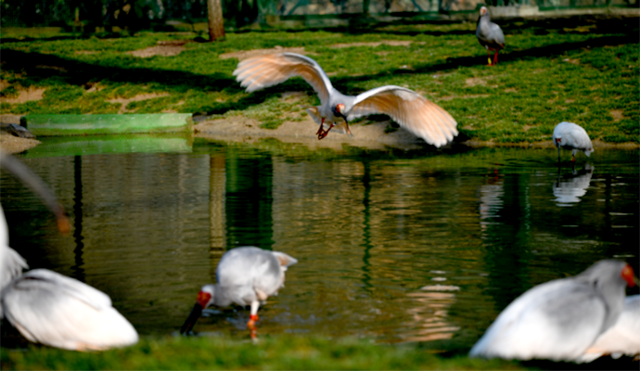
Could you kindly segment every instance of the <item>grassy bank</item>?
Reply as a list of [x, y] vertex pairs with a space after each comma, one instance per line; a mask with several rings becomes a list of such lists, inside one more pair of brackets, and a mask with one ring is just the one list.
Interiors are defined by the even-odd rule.
[[309, 370], [322, 369], [436, 369], [440, 370], [455, 369], [500, 369], [505, 370], [526, 369], [521, 364], [506, 361], [470, 359], [465, 356], [446, 358], [437, 356], [415, 346], [376, 345], [364, 340], [345, 339], [337, 340], [322, 338], [281, 336], [272, 338], [262, 337], [257, 345], [248, 341], [234, 341], [222, 338], [186, 338], [182, 337], [144, 338], [136, 346], [102, 352], [81, 353], [31, 345], [27, 350], [13, 350], [2, 348], [2, 369], [31, 370], [35, 369], [82, 370], [99, 369], [103, 370], [112, 369], [124, 370], [137, 369], [153, 370], [160, 369], [276, 369], [280, 370], [299, 369]]
[[[2, 60], [0, 110], [4, 113], [22, 114], [135, 113], [175, 112], [225, 116], [243, 115], [257, 120], [263, 127], [272, 128], [287, 120], [300, 121], [306, 114], [299, 105], [319, 103], [313, 91], [301, 78], [258, 92], [246, 95], [231, 74], [239, 60], [228, 53], [264, 48], [302, 48], [328, 72], [335, 87], [344, 93], [355, 94], [385, 84], [402, 85], [418, 91], [450, 112], [457, 119], [462, 135], [476, 140], [506, 143], [548, 141], [555, 125], [562, 121], [574, 121], [586, 128], [592, 138], [613, 143], [640, 142], [639, 64], [638, 18], [602, 19], [576, 18], [552, 20], [502, 22], [508, 45], [495, 67], [486, 67], [486, 54], [475, 38], [475, 23], [440, 24], [380, 24], [357, 28], [294, 32], [256, 31], [228, 35], [226, 41], [215, 43], [192, 43], [193, 33], [142, 33], [133, 37], [76, 39], [66, 36], [22, 40], [4, 38], [1, 45]], [[133, 55], [133, 51], [159, 46], [165, 49], [161, 54], [144, 58]]]

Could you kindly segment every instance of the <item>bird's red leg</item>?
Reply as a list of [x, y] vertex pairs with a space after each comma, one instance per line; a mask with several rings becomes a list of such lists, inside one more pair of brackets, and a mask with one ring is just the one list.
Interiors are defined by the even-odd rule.
[[328, 129], [322, 133], [321, 132], [318, 136], [319, 141], [320, 140], [326, 137], [331, 129], [332, 128], [334, 127], [334, 123], [331, 123]]
[[251, 339], [256, 339], [257, 336], [256, 325], [255, 323], [259, 320], [257, 313], [256, 315], [250, 315], [250, 319], [247, 324], [247, 326], [251, 333]]
[[322, 118], [321, 123], [319, 129], [316, 134], [317, 136], [318, 134], [319, 139], [321, 139], [320, 136], [321, 135], [324, 133], [323, 125], [325, 120], [325, 118]]
[[495, 65], [497, 64], [498, 51], [497, 49], [494, 56], [493, 65]]

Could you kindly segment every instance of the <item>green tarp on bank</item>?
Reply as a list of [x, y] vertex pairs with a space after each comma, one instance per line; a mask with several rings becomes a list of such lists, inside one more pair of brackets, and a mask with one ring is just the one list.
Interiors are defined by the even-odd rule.
[[72, 115], [29, 115], [21, 117], [21, 125], [25, 126], [30, 132], [37, 136], [95, 135], [108, 134], [162, 133], [176, 132], [191, 129], [193, 123], [191, 113], [183, 114], [167, 113], [165, 114], [94, 114]]

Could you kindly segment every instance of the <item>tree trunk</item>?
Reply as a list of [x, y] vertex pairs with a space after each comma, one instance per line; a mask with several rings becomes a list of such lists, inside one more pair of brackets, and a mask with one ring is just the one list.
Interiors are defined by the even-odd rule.
[[223, 20], [223, 15], [221, 3], [221, 0], [207, 0], [208, 6], [208, 15], [209, 29], [210, 41], [216, 41], [224, 38], [225, 34]]

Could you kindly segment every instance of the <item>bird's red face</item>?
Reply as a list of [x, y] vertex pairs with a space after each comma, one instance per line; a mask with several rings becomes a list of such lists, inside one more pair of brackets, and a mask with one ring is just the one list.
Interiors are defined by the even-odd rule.
[[345, 105], [343, 104], [337, 104], [336, 107], [336, 111], [341, 114], [344, 114]]
[[481, 7], [480, 11], [479, 11], [480, 16], [484, 16], [487, 12], [488, 11], [486, 7]]
[[211, 294], [208, 293], [203, 291], [200, 291], [198, 294], [197, 299], [197, 303], [204, 309], [206, 308], [211, 298]]
[[556, 143], [561, 143], [561, 138], [557, 138], [555, 139]]
[[628, 287], [633, 287], [637, 284], [639, 283], [637, 278], [635, 277], [634, 272], [631, 266], [627, 264], [623, 269], [621, 273], [622, 278], [627, 282]]

